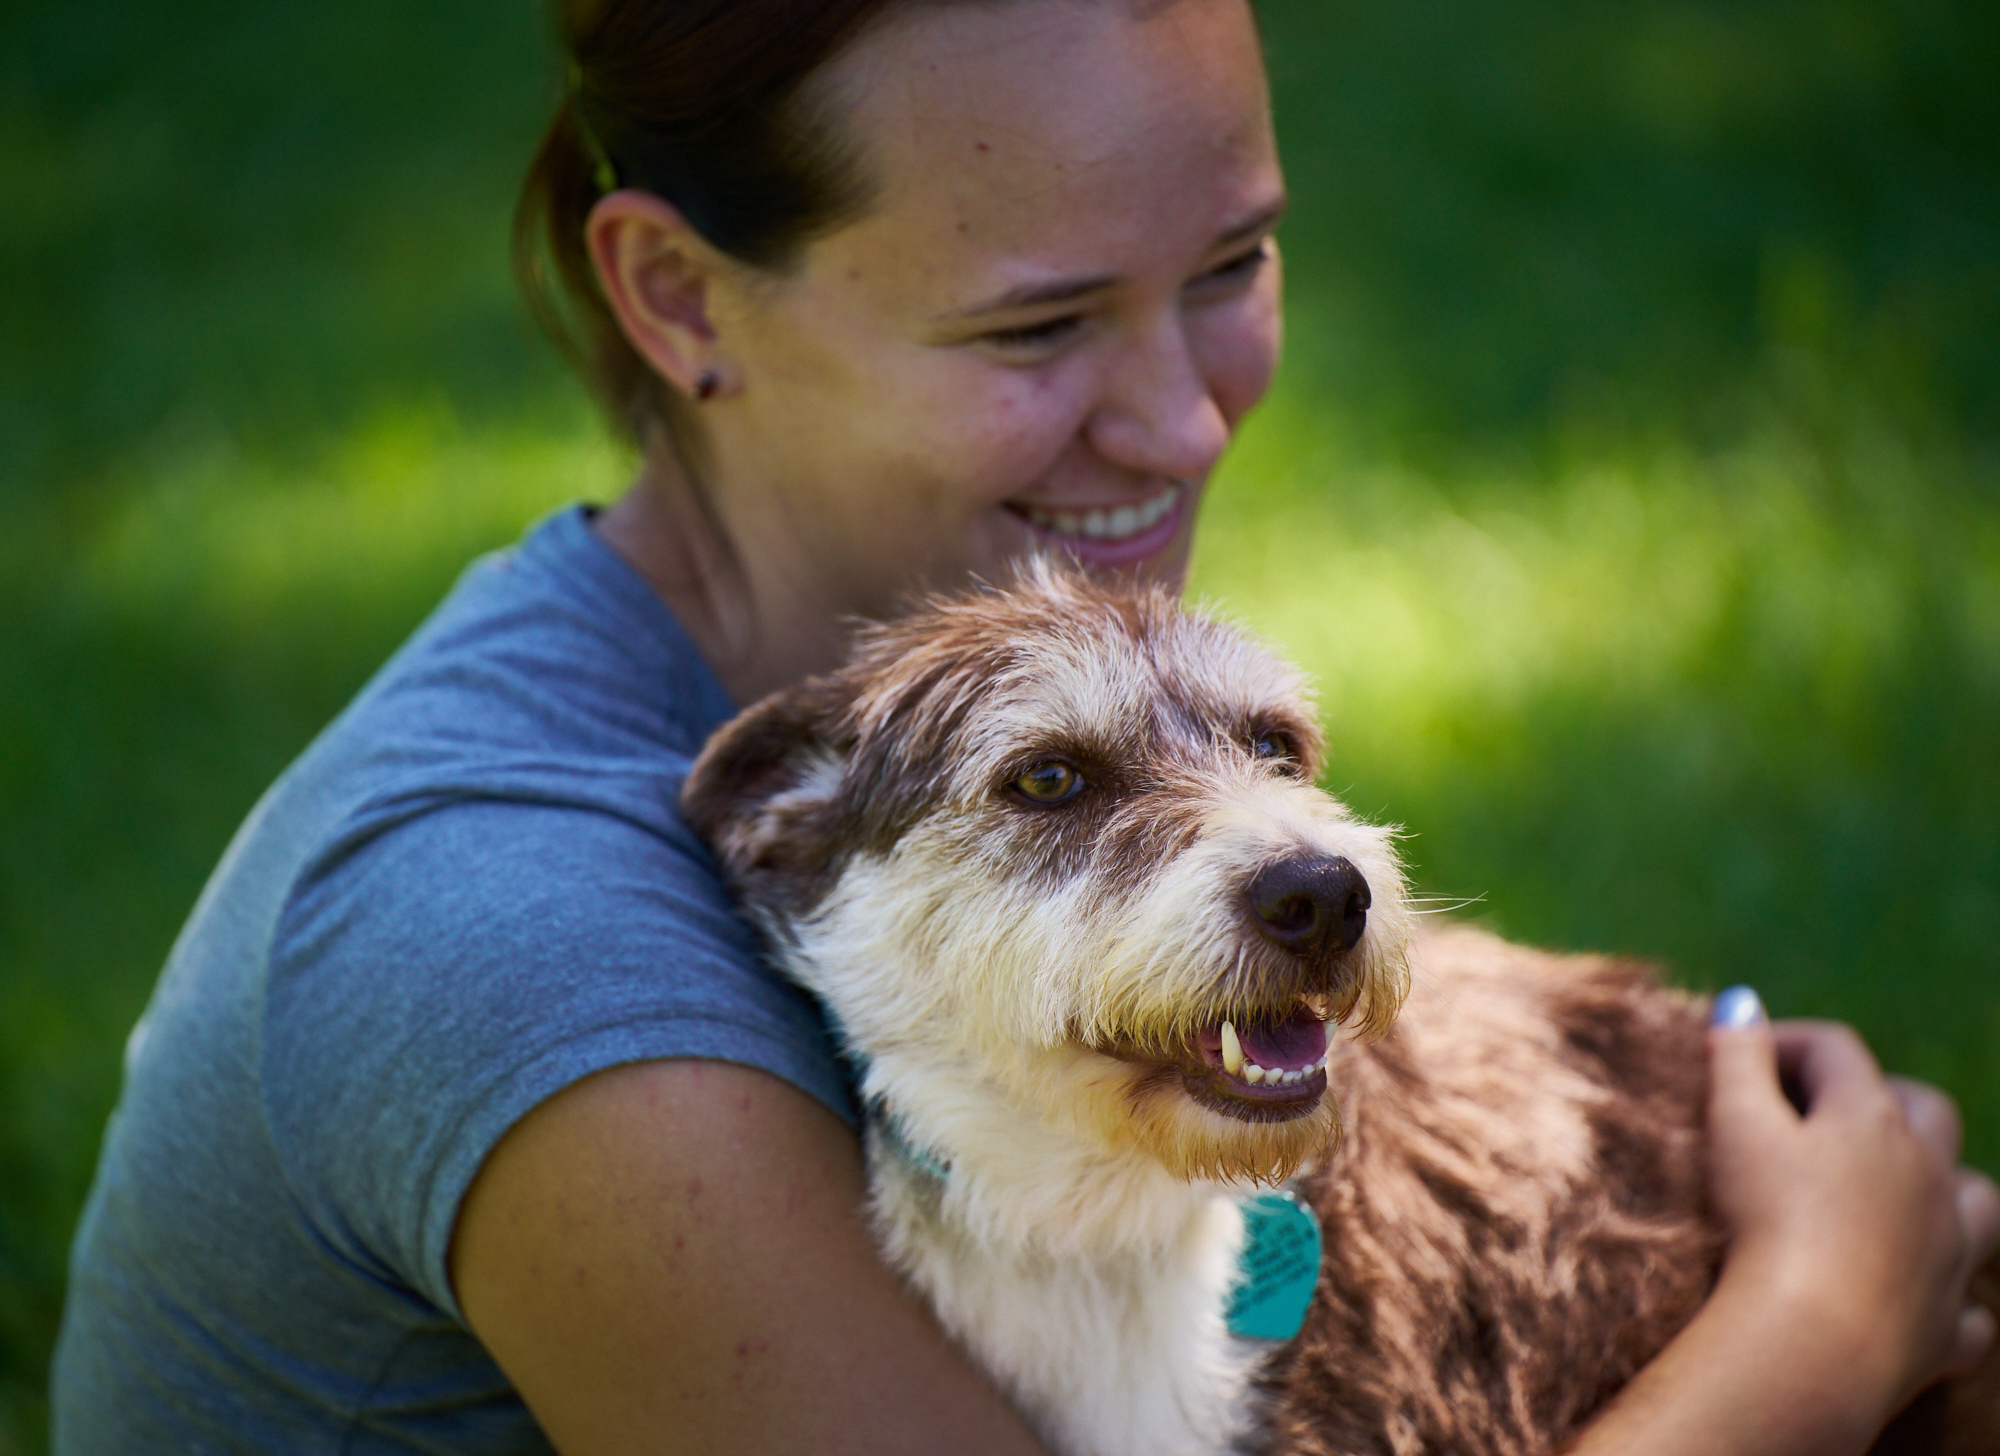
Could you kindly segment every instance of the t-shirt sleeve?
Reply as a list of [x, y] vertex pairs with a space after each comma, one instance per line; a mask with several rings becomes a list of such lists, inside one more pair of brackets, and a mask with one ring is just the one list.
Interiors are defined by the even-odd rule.
[[655, 1058], [704, 1057], [755, 1066], [805, 1091], [853, 1125], [846, 1087], [815, 1004], [766, 965], [753, 934], [732, 912], [711, 862], [690, 833], [683, 843], [613, 814], [565, 806], [474, 799], [410, 817], [307, 872], [293, 891], [273, 943], [260, 1056], [267, 1117], [287, 1177], [319, 1235], [376, 1277], [407, 1286], [463, 1322], [446, 1273], [446, 1255], [460, 1200], [492, 1146], [525, 1113], [560, 1089], [611, 1066]]

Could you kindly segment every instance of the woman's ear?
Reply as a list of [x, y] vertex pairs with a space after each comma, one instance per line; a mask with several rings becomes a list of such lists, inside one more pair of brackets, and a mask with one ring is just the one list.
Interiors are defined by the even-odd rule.
[[731, 372], [712, 320], [712, 292], [725, 261], [669, 201], [638, 189], [620, 189], [601, 197], [586, 220], [586, 242], [604, 295], [625, 336], [658, 374], [689, 396], [707, 399], [728, 385]]

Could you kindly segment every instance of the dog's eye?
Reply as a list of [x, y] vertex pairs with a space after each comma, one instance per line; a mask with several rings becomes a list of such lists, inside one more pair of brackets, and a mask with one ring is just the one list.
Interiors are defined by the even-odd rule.
[[1023, 797], [1038, 805], [1058, 804], [1074, 797], [1086, 787], [1085, 779], [1070, 765], [1058, 760], [1050, 760], [1038, 764], [1014, 780], [1010, 786]]
[[1275, 731], [1258, 734], [1251, 741], [1252, 755], [1261, 760], [1297, 760], [1296, 745], [1287, 734]]

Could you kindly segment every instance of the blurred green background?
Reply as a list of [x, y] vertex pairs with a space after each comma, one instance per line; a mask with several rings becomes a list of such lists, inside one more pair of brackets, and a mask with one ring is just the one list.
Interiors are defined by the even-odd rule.
[[[1944, 1082], [1967, 1106], [1972, 1157], [2000, 1167], [2000, 9], [1987, 0], [1513, 0], [1261, 0], [1296, 211], [1284, 234], [1293, 307], [1287, 371], [1214, 493], [1197, 582], [1317, 673], [1337, 754], [1329, 782], [1363, 812], [1405, 823], [1419, 880], [1516, 937], [1659, 956], [1693, 985], [1754, 981], [1778, 1010], [1856, 1020], [1892, 1066]], [[554, 90], [531, 2], [15, 0], [0, 16], [0, 1453], [38, 1450], [67, 1240], [116, 1088], [118, 1049], [203, 878], [252, 800], [434, 601], [465, 561], [563, 500], [610, 495], [627, 467], [515, 302], [503, 250], [512, 191]]]

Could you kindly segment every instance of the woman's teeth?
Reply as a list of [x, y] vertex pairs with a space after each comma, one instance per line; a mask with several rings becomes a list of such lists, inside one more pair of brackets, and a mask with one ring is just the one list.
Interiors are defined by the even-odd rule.
[[[1325, 1069], [1327, 1058], [1325, 1053], [1305, 1067], [1292, 1069], [1266, 1068], [1245, 1059], [1238, 1034], [1232, 1022], [1224, 1020], [1221, 1024], [1221, 1060], [1224, 1071], [1230, 1076], [1252, 1085], [1294, 1085]], [[1327, 1025], [1327, 1045], [1330, 1050], [1336, 1028], [1330, 1021]]]
[[1155, 496], [1137, 505], [1124, 505], [1109, 510], [1096, 508], [1083, 512], [1044, 509], [1025, 504], [1019, 508], [1030, 522], [1040, 528], [1064, 534], [1098, 540], [1116, 540], [1136, 535], [1150, 528], [1172, 510], [1182, 487], [1176, 483], [1167, 486]]

